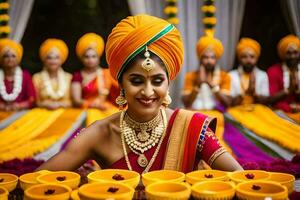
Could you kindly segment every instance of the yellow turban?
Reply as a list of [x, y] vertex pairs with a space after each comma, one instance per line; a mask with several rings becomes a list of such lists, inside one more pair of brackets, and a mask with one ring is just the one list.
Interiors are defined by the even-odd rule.
[[9, 49], [14, 51], [16, 54], [16, 55], [18, 62], [20, 62], [22, 58], [23, 52], [23, 48], [21, 44], [9, 39], [0, 39], [0, 56], [2, 57], [5, 52]]
[[221, 41], [217, 39], [210, 36], [204, 36], [200, 38], [197, 43], [197, 52], [199, 59], [205, 51], [209, 49], [212, 50], [215, 54], [217, 58], [220, 58], [222, 55], [224, 50]]
[[145, 50], [146, 46], [147, 46], [149, 50], [158, 56], [164, 63], [167, 69], [170, 80], [174, 79], [180, 70], [183, 62], [183, 54], [184, 52], [182, 40], [179, 32], [173, 25], [162, 19], [147, 15], [137, 15], [135, 16], [130, 16], [118, 23], [109, 36], [106, 47], [106, 57], [112, 77], [117, 80], [126, 66], [136, 55]]
[[245, 50], [250, 49], [254, 52], [257, 57], [259, 57], [260, 56], [261, 48], [260, 44], [256, 41], [250, 38], [242, 38], [239, 42], [237, 46], [237, 52], [238, 58]]
[[62, 63], [64, 63], [66, 60], [68, 56], [68, 48], [64, 41], [63, 41], [59, 39], [55, 39], [51, 38], [44, 41], [40, 47], [39, 54], [42, 61], [44, 61], [47, 56], [51, 50], [55, 49], [53, 48], [57, 49], [60, 55]]
[[104, 50], [104, 41], [102, 37], [94, 33], [85, 33], [78, 41], [76, 47], [76, 53], [79, 58], [80, 58], [85, 54], [86, 50], [90, 48], [94, 49], [99, 57], [101, 56]]
[[287, 50], [290, 45], [295, 45], [298, 49], [299, 52], [300, 50], [300, 40], [297, 36], [293, 35], [289, 35], [287, 36], [286, 36], [280, 40], [277, 47], [278, 53], [281, 59], [284, 60], [285, 56]]

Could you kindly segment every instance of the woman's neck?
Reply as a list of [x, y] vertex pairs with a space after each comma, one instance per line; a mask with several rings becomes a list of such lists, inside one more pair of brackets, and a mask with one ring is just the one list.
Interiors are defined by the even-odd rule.
[[16, 67], [10, 67], [8, 68], [3, 68], [4, 73], [5, 77], [10, 77], [14, 75]]
[[139, 115], [140, 114], [135, 113], [129, 109], [127, 109], [126, 113], [127, 111], [127, 113], [130, 117], [131, 118], [137, 122], [143, 123], [146, 122], [150, 121], [156, 117], [159, 114], [159, 110], [155, 113], [152, 115], [147, 115], [143, 114]]
[[93, 68], [88, 67], [84, 67], [83, 70], [85, 73], [90, 74], [95, 73], [97, 70], [98, 68], [99, 70], [99, 66], [95, 66], [97, 67], [91, 67]]
[[52, 70], [46, 69], [47, 73], [48, 73], [50, 78], [56, 78], [58, 74], [58, 70], [60, 69], [54, 70]]

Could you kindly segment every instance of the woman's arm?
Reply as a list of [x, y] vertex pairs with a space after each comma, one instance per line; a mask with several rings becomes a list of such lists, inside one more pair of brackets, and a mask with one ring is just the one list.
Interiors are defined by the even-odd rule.
[[74, 106], [77, 107], [82, 107], [84, 104], [84, 100], [82, 98], [82, 93], [81, 89], [82, 91], [81, 84], [78, 82], [72, 82], [71, 85], [71, 95], [73, 103]]
[[211, 166], [214, 169], [225, 171], [234, 171], [243, 170], [243, 169], [239, 163], [227, 152], [225, 152], [223, 153], [215, 159]]
[[210, 167], [214, 169], [226, 171], [230, 171], [243, 170], [243, 169], [237, 161], [227, 152], [225, 148], [221, 146], [218, 140], [213, 132], [209, 129], [205, 134], [205, 139], [201, 142], [199, 143], [202, 145], [198, 145], [198, 151], [197, 156], [198, 156], [197, 160], [203, 159]]
[[64, 170], [68, 170], [72, 171], [77, 169], [93, 156], [94, 152], [94, 146], [96, 141], [98, 141], [97, 134], [96, 134], [98, 129], [96, 125], [92, 125], [88, 128], [87, 128], [80, 132], [80, 134], [69, 143], [65, 149], [58, 153], [39, 167], [37, 170], [41, 170], [44, 169], [53, 171]]

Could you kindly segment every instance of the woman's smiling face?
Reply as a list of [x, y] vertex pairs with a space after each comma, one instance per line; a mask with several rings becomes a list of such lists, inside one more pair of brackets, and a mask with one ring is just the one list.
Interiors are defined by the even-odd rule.
[[125, 97], [128, 103], [128, 109], [127, 111], [130, 116], [136, 120], [141, 122], [144, 121], [148, 121], [155, 117], [159, 111], [160, 108], [169, 88], [169, 82], [167, 74], [162, 62], [159, 62], [158, 59], [153, 59], [154, 63], [154, 67], [151, 71], [146, 71], [142, 66], [144, 59], [138, 58], [124, 73], [122, 76], [121, 87], [125, 92]]

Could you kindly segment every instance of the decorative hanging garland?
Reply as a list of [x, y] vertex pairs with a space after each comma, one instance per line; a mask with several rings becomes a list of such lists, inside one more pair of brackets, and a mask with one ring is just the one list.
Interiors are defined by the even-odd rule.
[[177, 0], [166, 0], [167, 2], [166, 6], [164, 10], [164, 12], [167, 16], [167, 21], [168, 21], [173, 24], [175, 25], [179, 24], [179, 19], [177, 17], [178, 10], [177, 5]]
[[8, 24], [9, 20], [10, 19], [8, 14], [8, 10], [10, 6], [8, 2], [8, 0], [0, 0], [0, 38], [7, 38], [11, 30]]
[[204, 0], [204, 3], [202, 7], [201, 8], [202, 12], [204, 13], [203, 22], [205, 29], [205, 34], [208, 36], [213, 36], [214, 34], [214, 28], [217, 22], [217, 20], [215, 16], [216, 8], [214, 5], [214, 0]]

